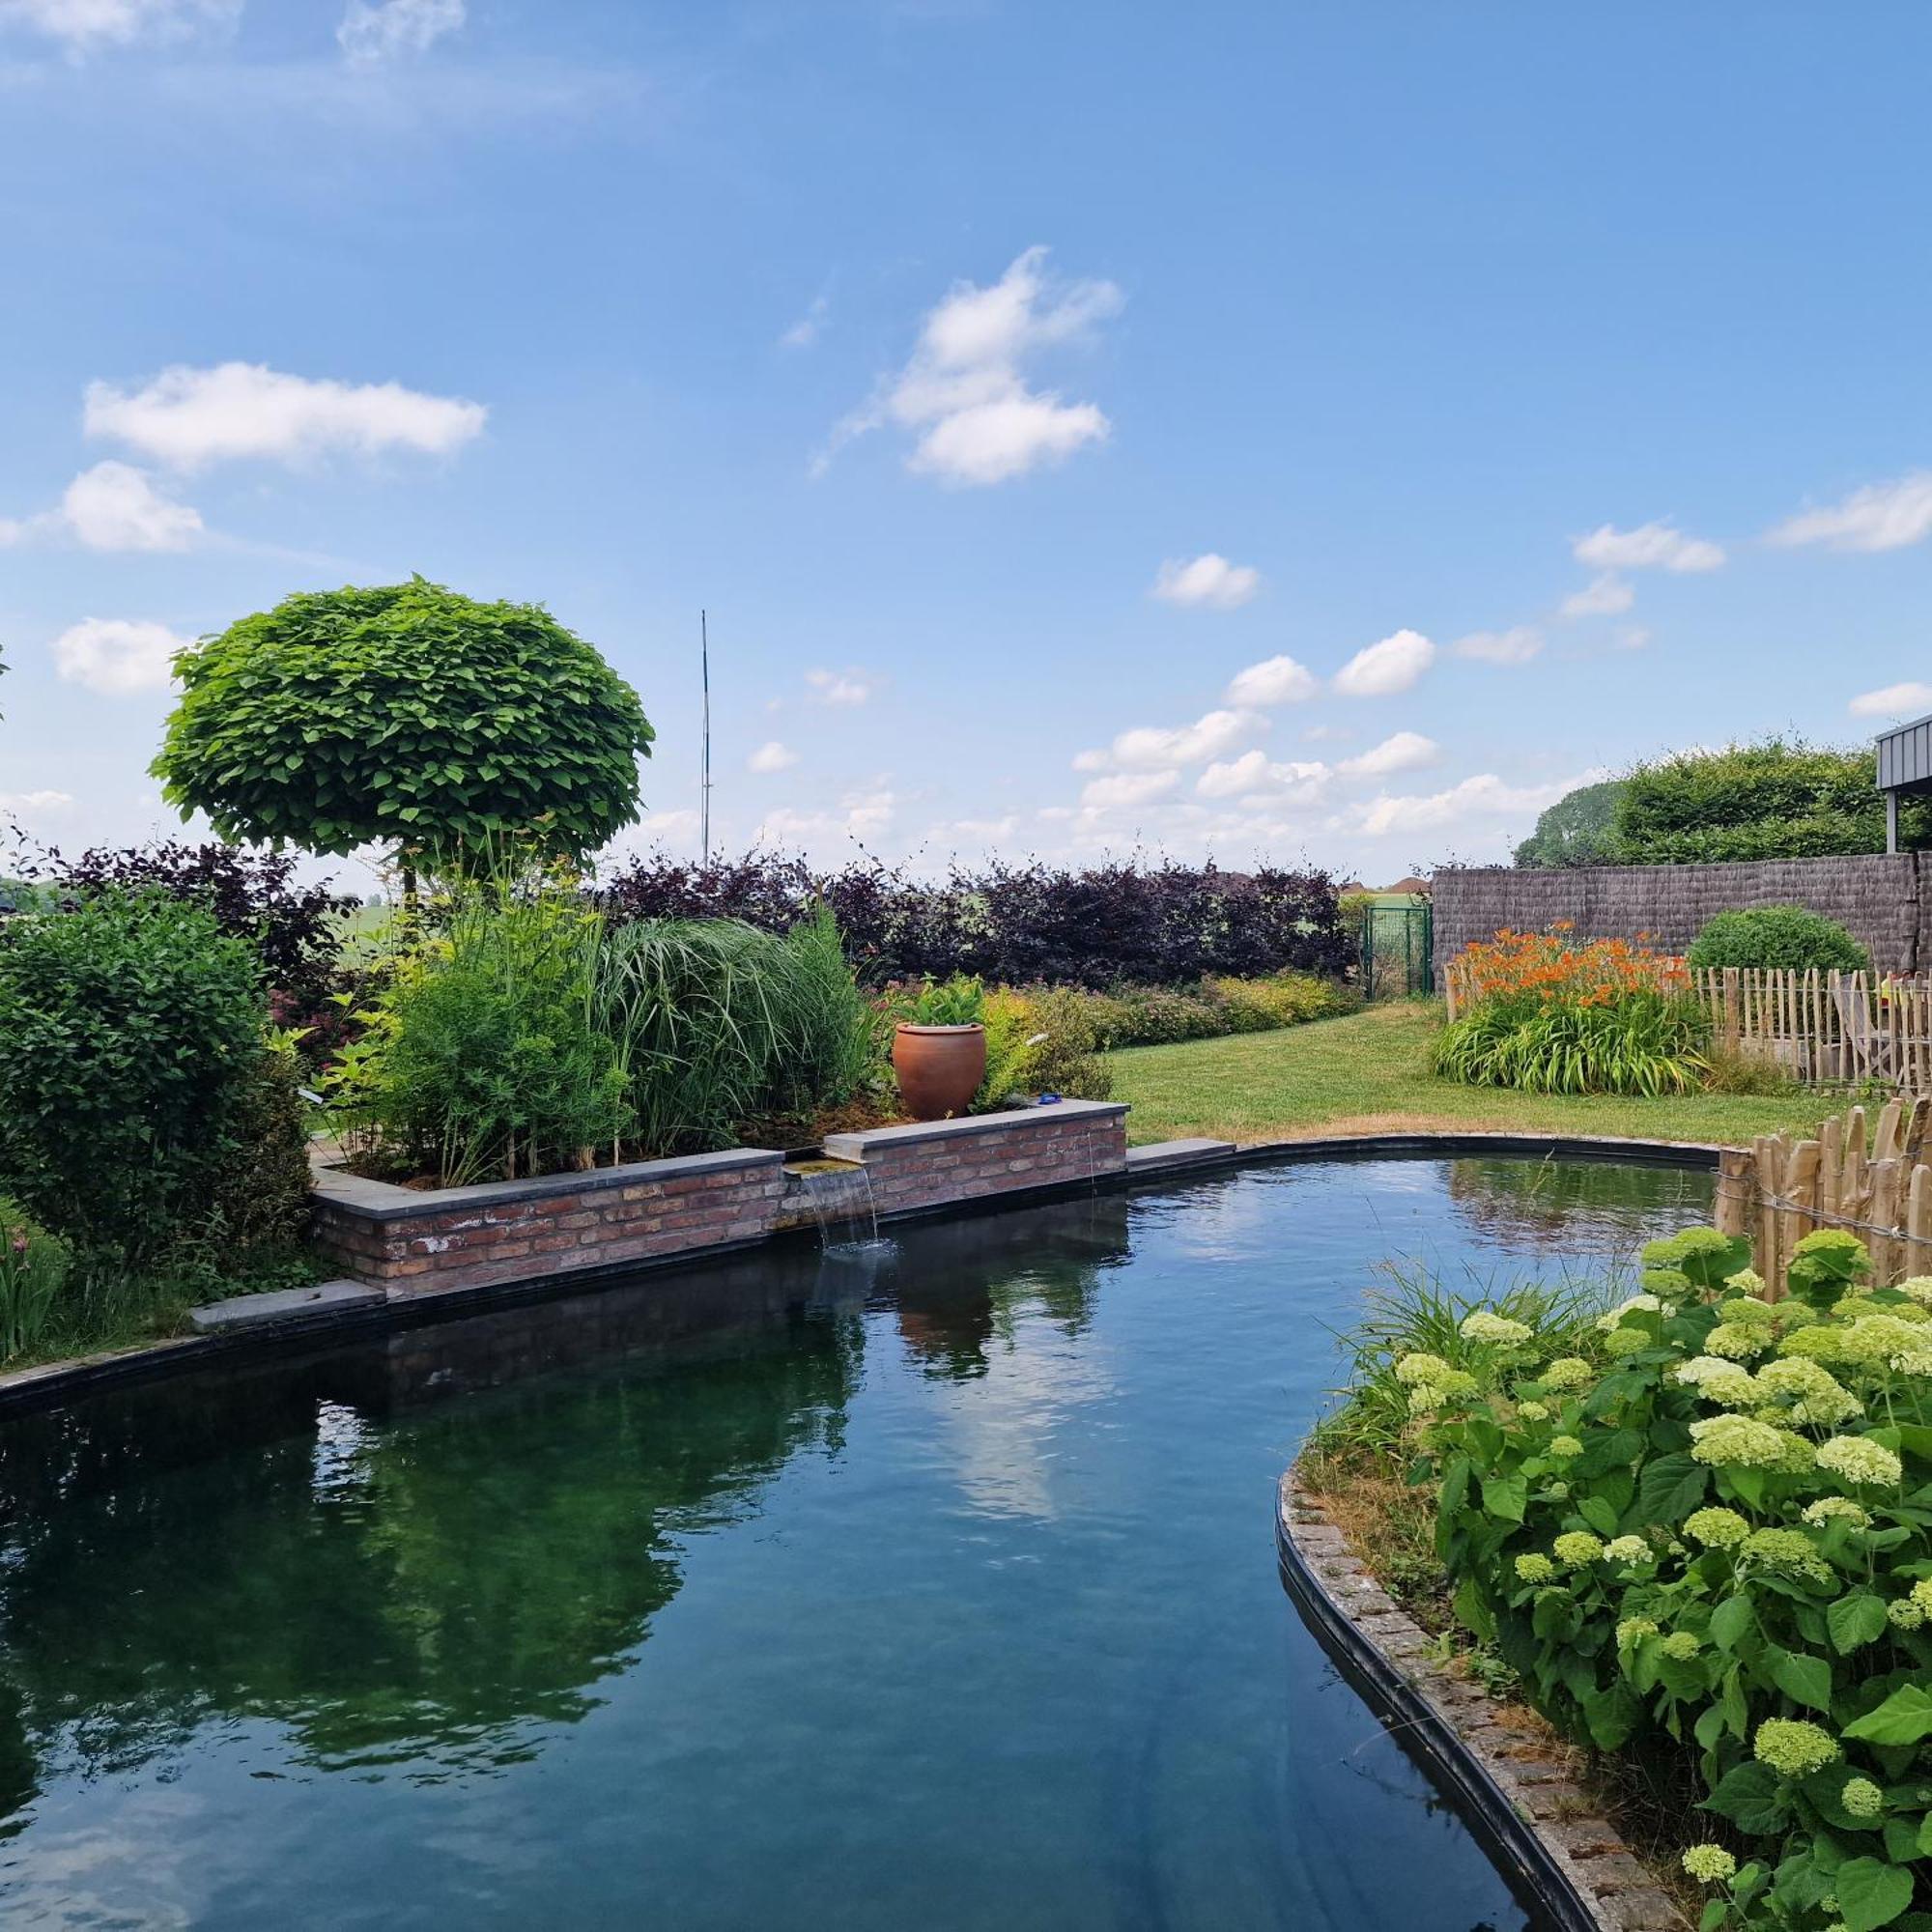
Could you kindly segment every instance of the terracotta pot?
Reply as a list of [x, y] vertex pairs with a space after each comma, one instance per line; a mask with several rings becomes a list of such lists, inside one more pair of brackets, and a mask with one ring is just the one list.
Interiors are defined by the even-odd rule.
[[916, 1121], [947, 1119], [964, 1112], [984, 1076], [986, 1062], [985, 1035], [983, 1025], [899, 1025], [895, 1028], [892, 1058], [905, 1108]]

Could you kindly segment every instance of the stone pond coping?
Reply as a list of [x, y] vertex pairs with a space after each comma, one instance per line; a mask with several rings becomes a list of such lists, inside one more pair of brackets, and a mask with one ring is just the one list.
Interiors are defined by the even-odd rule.
[[1649, 1868], [1636, 1859], [1586, 1789], [1571, 1777], [1561, 1753], [1535, 1737], [1498, 1721], [1500, 1703], [1443, 1658], [1435, 1642], [1382, 1590], [1291, 1466], [1278, 1487], [1276, 1533], [1284, 1584], [1314, 1634], [1388, 1730], [1448, 1796], [1524, 1903], [1559, 1932], [1674, 1932], [1688, 1923]]
[[[632, 1280], [639, 1270], [677, 1265], [687, 1255], [673, 1251], [635, 1260], [601, 1260], [570, 1269], [525, 1264], [520, 1272], [469, 1287], [458, 1281], [388, 1286], [349, 1278], [269, 1299], [272, 1312], [223, 1324], [219, 1330], [174, 1337], [0, 1374], [0, 1415], [63, 1406], [106, 1391], [229, 1362], [352, 1342], [359, 1337]], [[1019, 1185], [976, 1204], [988, 1207], [1083, 1191], [1212, 1178], [1252, 1168], [1331, 1161], [1484, 1156], [1624, 1161], [1655, 1166], [1716, 1168], [1719, 1149], [1702, 1145], [1577, 1136], [1415, 1132], [1321, 1137], [1238, 1147], [1221, 1142], [1187, 1140], [1135, 1147], [1115, 1171], [1043, 1184]], [[324, 1168], [319, 1152], [320, 1190], [346, 1207], [366, 1207], [368, 1228], [384, 1228], [384, 1208], [420, 1213], [429, 1195]], [[499, 1207], [543, 1194], [560, 1180], [593, 1191], [624, 1182], [618, 1169], [489, 1185]], [[893, 1213], [940, 1213], [937, 1204]]]

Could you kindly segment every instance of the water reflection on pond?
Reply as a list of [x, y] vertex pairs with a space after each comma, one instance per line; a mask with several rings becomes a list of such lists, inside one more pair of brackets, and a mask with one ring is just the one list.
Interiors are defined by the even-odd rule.
[[179, 1382], [0, 1428], [0, 1904], [10, 1925], [504, 1925], [1463, 1928], [1523, 1920], [1479, 1852], [1321, 1657], [1278, 1589], [1269, 1536], [1270, 1486], [1334, 1377], [1328, 1340], [1392, 1251], [1450, 1267], [1521, 1272], [1577, 1249], [1597, 1258], [1707, 1211], [1706, 1177], [1482, 1160], [1281, 1168], [903, 1230], [891, 1249], [828, 1263], [804, 1244], [237, 1376]]

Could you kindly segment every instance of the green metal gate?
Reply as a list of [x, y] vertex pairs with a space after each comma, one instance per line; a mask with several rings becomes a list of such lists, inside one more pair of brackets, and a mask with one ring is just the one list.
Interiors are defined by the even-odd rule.
[[1365, 997], [1371, 1001], [1426, 995], [1434, 991], [1433, 956], [1433, 906], [1426, 897], [1391, 904], [1372, 904], [1363, 911], [1360, 951], [1361, 983]]

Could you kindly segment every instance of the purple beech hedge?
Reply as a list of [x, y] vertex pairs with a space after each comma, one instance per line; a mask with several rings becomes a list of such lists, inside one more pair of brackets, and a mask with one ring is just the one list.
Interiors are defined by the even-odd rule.
[[1072, 871], [1032, 860], [969, 867], [955, 863], [942, 881], [923, 881], [867, 857], [834, 870], [816, 870], [804, 858], [757, 851], [699, 866], [657, 856], [635, 858], [604, 879], [598, 897], [613, 920], [734, 918], [774, 932], [787, 929], [820, 900], [832, 908], [856, 969], [870, 983], [965, 971], [994, 982], [1068, 984], [1099, 989], [1122, 983], [1186, 984], [1208, 976], [1261, 977], [1286, 969], [1339, 977], [1351, 956], [1329, 874], [1264, 867], [1239, 872], [1134, 859]]

